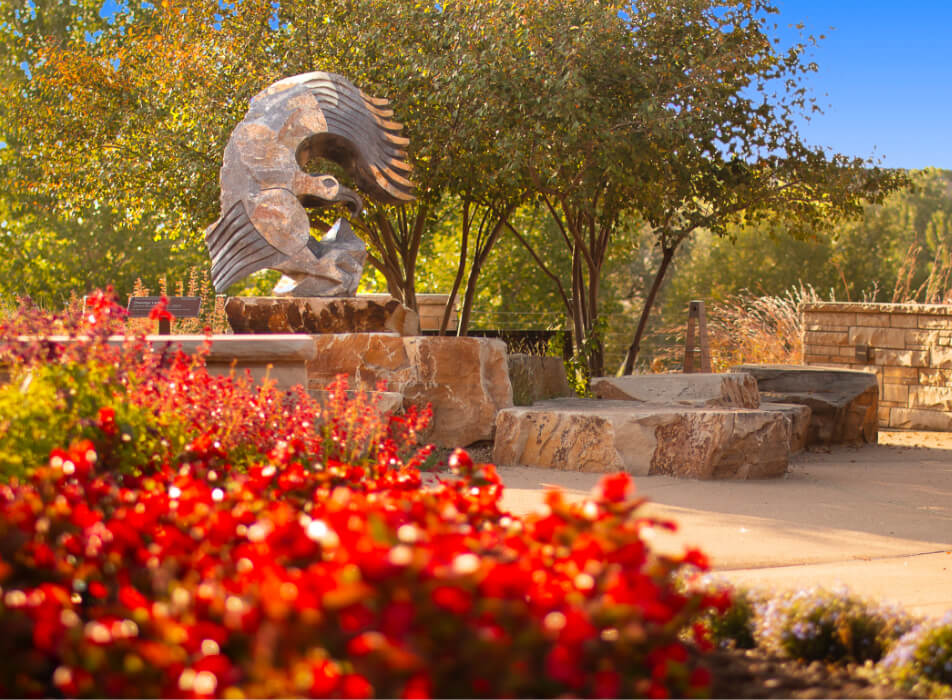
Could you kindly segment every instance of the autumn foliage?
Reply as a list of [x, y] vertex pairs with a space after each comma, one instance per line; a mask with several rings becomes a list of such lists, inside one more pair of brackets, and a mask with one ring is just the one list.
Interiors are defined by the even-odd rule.
[[[502, 482], [491, 464], [474, 464], [465, 451], [455, 451], [444, 474], [424, 476], [420, 469], [430, 450], [415, 443], [427, 414], [383, 415], [363, 397], [349, 399], [340, 384], [325, 408], [303, 393], [285, 394], [236, 379], [210, 377], [200, 362], [176, 353], [144, 353], [141, 340], [116, 349], [94, 328], [118, 313], [106, 298], [86, 319], [93, 331], [59, 344], [4, 335], [2, 347], [15, 383], [39, 363], [95, 365], [108, 360], [115, 370], [93, 411], [77, 421], [43, 463], [0, 486], [0, 694], [24, 696], [219, 697], [637, 696], [703, 696], [709, 681], [680, 636], [698, 609], [726, 602], [676, 590], [671, 579], [686, 563], [707, 566], [699, 551], [673, 559], [651, 552], [641, 535], [646, 527], [674, 527], [642, 516], [627, 475], [608, 476], [588, 500], [571, 503], [553, 490], [539, 512], [519, 518], [501, 508]], [[173, 426], [184, 442], [130, 463], [136, 451], [116, 452], [124, 429], [115, 421], [123, 401], [154, 407], [154, 429]]]

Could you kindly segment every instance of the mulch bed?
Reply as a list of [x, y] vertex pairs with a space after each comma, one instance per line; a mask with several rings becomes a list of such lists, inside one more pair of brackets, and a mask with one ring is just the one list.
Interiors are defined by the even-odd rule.
[[892, 686], [876, 684], [863, 675], [861, 668], [829, 665], [817, 661], [809, 664], [770, 655], [760, 650], [715, 650], [703, 655], [704, 663], [713, 675], [711, 698], [895, 698], [922, 697]]

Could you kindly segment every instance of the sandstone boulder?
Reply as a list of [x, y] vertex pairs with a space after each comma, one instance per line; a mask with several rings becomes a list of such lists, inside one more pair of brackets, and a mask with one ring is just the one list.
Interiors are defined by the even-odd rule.
[[563, 361], [557, 357], [546, 357], [512, 352], [508, 357], [508, 370], [513, 393], [513, 403], [518, 406], [529, 406], [538, 401], [555, 398], [575, 396], [568, 382]]
[[387, 301], [367, 298], [287, 297], [231, 297], [226, 301], [225, 310], [229, 323], [236, 334], [301, 333], [311, 334], [366, 333], [390, 332], [405, 336], [419, 335], [419, 318], [415, 312], [391, 298]]
[[812, 411], [806, 445], [856, 444], [876, 443], [878, 435], [878, 381], [875, 374], [859, 371], [785, 365], [740, 365], [731, 371], [749, 374], [756, 379], [762, 399], [770, 402], [808, 405]]
[[519, 465], [590, 472], [624, 471], [636, 475], [664, 474], [698, 479], [738, 479], [775, 477], [786, 473], [791, 422], [779, 411], [636, 404], [630, 401], [579, 399], [558, 399], [539, 403], [531, 407], [518, 407], [500, 411], [497, 417], [493, 459], [499, 465]]
[[505, 345], [502, 341], [482, 338], [421, 336], [408, 337], [380, 334], [340, 334], [314, 336], [316, 355], [308, 364], [309, 389], [320, 390], [341, 374], [348, 376], [352, 388], [375, 390], [382, 381], [388, 390], [402, 393], [404, 406], [432, 404], [433, 418], [426, 439], [443, 447], [465, 446], [477, 441], [492, 439], [497, 411], [512, 406], [512, 391], [508, 374]]
[[[404, 399], [403, 395], [397, 392], [381, 391], [365, 391], [364, 394], [368, 400], [375, 408], [378, 414], [383, 415], [402, 411]], [[328, 390], [309, 390], [310, 395], [319, 401], [323, 407], [332, 398], [332, 392]], [[348, 398], [352, 399], [357, 395], [358, 391], [352, 389], [347, 391]]]
[[807, 447], [807, 441], [810, 429], [812, 411], [809, 406], [798, 404], [790, 404], [765, 402], [760, 405], [761, 410], [779, 412], [789, 420], [791, 429], [789, 447], [789, 454], [793, 455], [802, 451]]
[[757, 409], [760, 403], [757, 382], [752, 376], [740, 373], [728, 374], [704, 373], [671, 373], [592, 378], [591, 385], [593, 394], [598, 398], [616, 400], [630, 400], [653, 403], [692, 406], [731, 407]]

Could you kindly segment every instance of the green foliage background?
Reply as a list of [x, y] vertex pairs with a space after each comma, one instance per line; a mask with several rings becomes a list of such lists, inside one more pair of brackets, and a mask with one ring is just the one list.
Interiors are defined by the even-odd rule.
[[[256, 91], [283, 75], [318, 69], [345, 73], [369, 93], [390, 97], [410, 137], [419, 202], [401, 211], [371, 206], [354, 227], [369, 240], [377, 269], [367, 271], [363, 291], [392, 291], [411, 303], [413, 292], [447, 292], [460, 279], [459, 297], [473, 297], [472, 327], [573, 328], [591, 351], [588, 366], [615, 372], [655, 280], [661, 280], [658, 315], [650, 317], [642, 367], [651, 361], [651, 330], [682, 322], [688, 299], [721, 300], [742, 289], [774, 294], [802, 282], [845, 299], [941, 298], [949, 262], [950, 173], [931, 169], [913, 174], [914, 187], [879, 200], [905, 176], [801, 143], [793, 116], [813, 108], [802, 79], [817, 68], [803, 59], [804, 45], [766, 50], [768, 2], [638, 0], [641, 12], [619, 19], [624, 2], [479, 2], [439, 5], [411, 0], [245, 1], [227, 10], [215, 0], [132, 3], [108, 18], [92, 0], [15, 0], [0, 6], [0, 240], [0, 298], [25, 294], [52, 306], [109, 283], [124, 297], [138, 278], [155, 290], [161, 275], [184, 280], [190, 268], [208, 266], [201, 233], [218, 214], [218, 171], [223, 145]], [[467, 255], [460, 257], [463, 210], [492, 230], [503, 222], [512, 228], [496, 238], [474, 234]], [[765, 91], [784, 78], [792, 87], [776, 101], [759, 105], [740, 88], [762, 80]], [[231, 292], [263, 293], [274, 276], [266, 272]]]

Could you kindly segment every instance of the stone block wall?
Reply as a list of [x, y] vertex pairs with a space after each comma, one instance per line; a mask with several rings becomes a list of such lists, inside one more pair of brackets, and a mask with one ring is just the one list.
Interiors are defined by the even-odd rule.
[[841, 367], [876, 372], [879, 384], [879, 421], [881, 427], [952, 431], [952, 305], [849, 303], [808, 303], [801, 306], [804, 331], [804, 363], [810, 365]]

